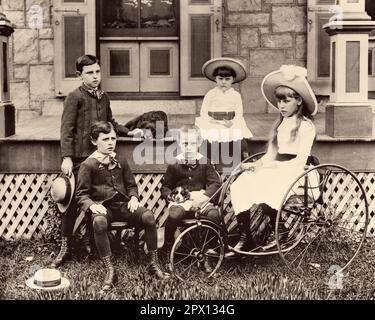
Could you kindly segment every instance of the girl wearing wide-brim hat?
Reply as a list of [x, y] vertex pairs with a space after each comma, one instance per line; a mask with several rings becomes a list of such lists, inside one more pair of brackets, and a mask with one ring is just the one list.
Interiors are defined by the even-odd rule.
[[269, 215], [271, 224], [275, 224], [277, 211], [287, 190], [291, 184], [303, 171], [314, 141], [316, 133], [315, 127], [311, 117], [317, 113], [317, 102], [314, 94], [306, 78], [307, 72], [305, 68], [294, 66], [284, 65], [279, 70], [272, 72], [265, 77], [261, 85], [261, 91], [267, 102], [281, 113], [272, 130], [266, 154], [259, 160], [253, 163], [248, 163], [241, 166], [244, 171], [231, 186], [231, 199], [240, 231], [240, 240], [235, 249], [243, 251], [248, 251], [255, 245], [248, 233], [250, 229], [250, 208], [253, 213], [254, 205], [262, 205], [263, 210]]
[[[202, 138], [210, 143], [224, 143], [237, 141], [241, 144], [242, 152], [248, 153], [246, 139], [250, 138], [253, 136], [246, 124], [243, 114], [242, 98], [239, 92], [232, 88], [232, 84], [243, 81], [247, 76], [245, 67], [241, 62], [231, 58], [222, 57], [209, 60], [202, 66], [202, 73], [209, 79], [217, 83], [216, 87], [207, 92], [203, 100], [200, 117], [197, 117], [195, 123], [201, 132]], [[212, 159], [209, 151], [207, 156]]]

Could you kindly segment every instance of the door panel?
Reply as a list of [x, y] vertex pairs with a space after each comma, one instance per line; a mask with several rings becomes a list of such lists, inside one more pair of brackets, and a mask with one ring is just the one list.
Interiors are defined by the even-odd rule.
[[53, 0], [53, 25], [55, 37], [54, 36], [55, 58], [55, 91], [57, 96], [65, 96], [71, 91], [80, 85], [80, 81], [75, 74], [75, 61], [80, 55], [87, 54], [91, 54], [96, 55], [95, 6], [95, 1], [89, 0]]
[[221, 56], [222, 52], [221, 48], [222, 34], [222, 0], [189, 0], [180, 2], [181, 40], [180, 48], [181, 52], [181, 74], [180, 78], [181, 86], [180, 93], [184, 96], [201, 96], [214, 86], [214, 83], [206, 79], [201, 72], [201, 68], [206, 61], [212, 58]]
[[142, 42], [140, 45], [140, 91], [145, 92], [179, 92], [179, 83], [178, 79], [179, 75], [179, 57], [178, 42]]
[[102, 85], [103, 90], [110, 92], [139, 92], [139, 46], [138, 42], [102, 42], [101, 45]]

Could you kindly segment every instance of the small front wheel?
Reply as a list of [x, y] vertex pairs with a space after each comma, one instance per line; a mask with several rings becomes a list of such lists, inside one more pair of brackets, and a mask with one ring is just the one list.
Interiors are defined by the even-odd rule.
[[203, 274], [209, 278], [214, 275], [222, 263], [224, 256], [224, 244], [219, 232], [210, 226], [198, 222], [182, 231], [173, 244], [170, 256], [171, 267], [174, 275], [184, 282], [190, 278], [196, 278], [198, 275]]

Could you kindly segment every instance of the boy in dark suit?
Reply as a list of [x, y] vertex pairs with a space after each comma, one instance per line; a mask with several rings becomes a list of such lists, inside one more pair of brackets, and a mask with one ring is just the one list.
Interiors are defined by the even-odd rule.
[[[176, 158], [178, 163], [169, 165], [165, 174], [161, 190], [162, 197], [169, 203], [168, 210], [168, 216], [165, 227], [165, 243], [163, 248], [164, 252], [168, 253], [173, 245], [175, 232], [182, 219], [194, 218], [195, 213], [194, 208], [200, 208], [208, 202], [208, 201], [220, 187], [221, 183], [220, 177], [218, 173], [210, 163], [198, 152], [201, 141], [198, 128], [193, 125], [186, 125], [179, 129], [178, 145], [182, 152]], [[182, 203], [176, 203], [169, 197], [176, 187], [182, 187], [190, 191], [190, 199]], [[219, 210], [210, 203], [202, 210], [202, 214], [218, 222], [219, 222]], [[167, 263], [168, 268], [170, 269], [169, 263]]]
[[108, 227], [113, 220], [128, 222], [132, 225], [145, 230], [145, 241], [147, 245], [149, 261], [148, 272], [160, 280], [169, 276], [160, 270], [157, 257], [157, 237], [156, 222], [153, 213], [140, 205], [138, 198], [138, 189], [133, 175], [126, 160], [122, 158], [121, 165], [116, 156], [115, 149], [117, 137], [113, 126], [110, 122], [100, 121], [92, 126], [91, 135], [92, 143], [98, 148], [81, 165], [79, 170], [76, 197], [78, 205], [86, 212], [91, 213], [95, 241], [98, 252], [104, 263], [107, 272], [104, 284], [103, 290], [109, 290], [116, 280], [116, 274], [111, 259], [111, 250], [108, 235]]
[[[64, 106], [61, 123], [61, 154], [62, 160], [61, 169], [63, 173], [70, 177], [71, 173], [77, 177], [79, 166], [94, 150], [94, 146], [90, 143], [90, 129], [92, 124], [100, 120], [109, 121], [112, 123], [117, 133], [122, 136], [138, 134], [142, 134], [142, 130], [137, 129], [130, 132], [127, 127], [118, 124], [113, 120], [108, 94], [99, 89], [101, 78], [101, 72], [99, 61], [95, 56], [89, 55], [83, 55], [77, 59], [76, 64], [77, 76], [82, 80], [82, 84], [68, 95], [64, 102]], [[70, 251], [69, 243], [78, 213], [76, 201], [73, 199], [67, 210], [62, 216], [62, 225], [61, 229], [62, 241], [60, 252], [52, 263], [51, 267], [58, 267], [68, 258]]]

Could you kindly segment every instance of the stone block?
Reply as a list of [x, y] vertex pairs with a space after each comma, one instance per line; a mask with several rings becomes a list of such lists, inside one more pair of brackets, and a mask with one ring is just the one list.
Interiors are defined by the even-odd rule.
[[256, 50], [250, 50], [250, 76], [264, 76], [270, 72], [279, 69], [281, 65], [285, 64], [285, 54], [284, 50], [278, 49], [260, 49]]
[[4, 0], [3, 2], [3, 6], [4, 10], [24, 10], [24, 0]]
[[[285, 59], [290, 60], [295, 60], [295, 50], [293, 49], [286, 49], [285, 52]], [[293, 63], [292, 63], [290, 64], [295, 64]]]
[[53, 39], [54, 37], [53, 33], [53, 29], [51, 28], [42, 28], [44, 29], [39, 29], [39, 38], [42, 39]]
[[282, 7], [272, 7], [272, 28], [273, 32], [302, 32], [300, 33], [306, 32], [306, 7], [290, 7], [284, 6]]
[[248, 26], [255, 26], [253, 27], [263, 26], [268, 24], [270, 19], [270, 14], [268, 13], [229, 13], [227, 19], [227, 24], [231, 26], [239, 25]]
[[41, 40], [40, 41], [40, 61], [43, 63], [52, 63], [54, 59], [54, 45], [53, 40], [45, 39]]
[[54, 77], [53, 66], [49, 65], [37, 65], [33, 66], [30, 66], [30, 100], [41, 100], [48, 99], [54, 97]]
[[28, 109], [29, 107], [30, 100], [29, 93], [29, 86], [28, 82], [25, 81], [21, 82], [15, 82], [11, 81], [10, 84], [10, 94], [11, 100], [14, 105], [16, 109]]
[[266, 3], [275, 4], [293, 4], [294, 2], [294, 0], [265, 0]]
[[26, 0], [26, 21], [28, 25], [33, 19], [42, 19], [42, 26], [48, 26], [51, 24], [50, 9], [50, 0]]
[[259, 30], [261, 34], [266, 34], [270, 33], [270, 31], [269, 27], [260, 27]]
[[223, 45], [222, 43], [223, 49], [223, 55], [236, 55], [238, 52], [238, 41], [237, 28], [224, 28], [223, 31]]
[[346, 138], [372, 138], [372, 108], [369, 106], [349, 106], [327, 105], [326, 110], [325, 117], [326, 129], [325, 127], [326, 134], [332, 137], [339, 138], [339, 137]]
[[6, 16], [8, 20], [18, 28], [21, 28], [25, 26], [25, 21], [24, 12], [22, 11], [5, 11], [4, 13]]
[[296, 58], [299, 59], [306, 59], [307, 53], [307, 37], [304, 35], [297, 35], [296, 40]]
[[253, 1], [245, 0], [227, 0], [227, 3], [229, 11], [261, 11], [262, 9], [262, 0], [251, 0]]
[[263, 78], [259, 77], [258, 78], [249, 77], [240, 84], [240, 91], [242, 96], [244, 113], [265, 113], [266, 109], [266, 102], [261, 92], [261, 83]]
[[241, 28], [240, 31], [240, 42], [241, 54], [243, 54], [243, 49], [247, 50], [248, 53], [248, 50], [246, 49], [259, 47], [259, 42], [258, 29], [256, 28]]
[[285, 33], [287, 34], [274, 34], [262, 35], [261, 38], [261, 46], [267, 48], [289, 48], [293, 46], [293, 38], [291, 34], [289, 33]]
[[28, 66], [26, 65], [18, 65], [14, 66], [14, 77], [16, 80], [20, 80], [20, 79], [24, 80], [28, 78]]
[[14, 105], [10, 104], [0, 104], [0, 138], [2, 138], [10, 136], [15, 134], [15, 109]]
[[17, 64], [23, 64], [38, 63], [38, 34], [36, 30], [24, 29], [16, 29], [13, 35], [13, 39], [14, 63]]

